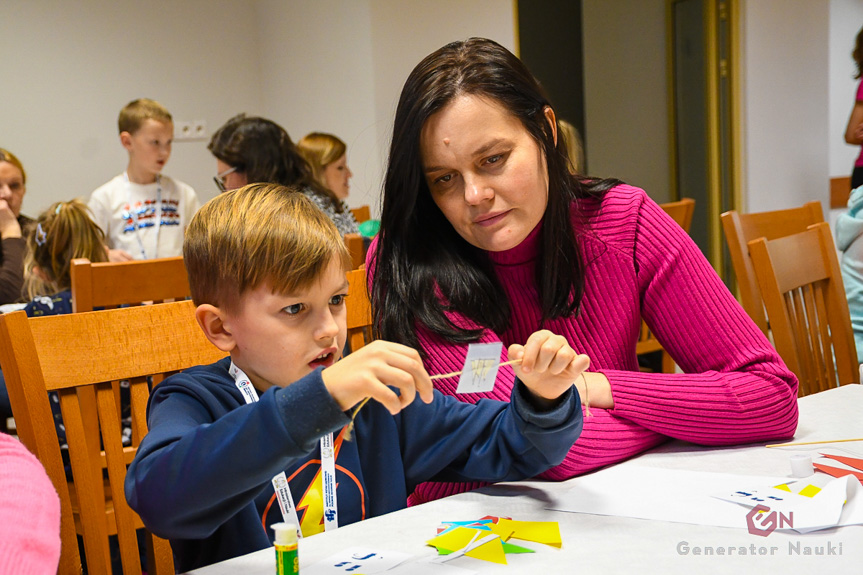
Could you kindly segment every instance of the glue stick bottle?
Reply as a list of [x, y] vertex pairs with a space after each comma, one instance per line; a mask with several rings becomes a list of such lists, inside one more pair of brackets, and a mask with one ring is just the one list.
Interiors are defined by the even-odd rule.
[[284, 523], [276, 523], [271, 526], [275, 533], [276, 575], [299, 575], [298, 546], [297, 528], [294, 524]]

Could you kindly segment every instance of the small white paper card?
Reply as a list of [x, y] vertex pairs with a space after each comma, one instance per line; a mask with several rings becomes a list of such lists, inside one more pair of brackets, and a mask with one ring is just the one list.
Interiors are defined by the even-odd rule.
[[465, 363], [457, 386], [456, 393], [477, 393], [491, 391], [494, 387], [499, 366], [503, 345], [500, 341], [495, 343], [477, 344], [469, 345]]
[[377, 550], [361, 547], [353, 547], [341, 551], [302, 570], [305, 575], [348, 575], [360, 573], [366, 575], [370, 575], [386, 571], [410, 559], [412, 555], [399, 552], [384, 550]]

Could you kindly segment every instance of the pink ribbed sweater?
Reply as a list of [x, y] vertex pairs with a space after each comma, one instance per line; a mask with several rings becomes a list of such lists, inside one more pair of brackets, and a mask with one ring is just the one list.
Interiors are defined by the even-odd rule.
[[[572, 209], [573, 226], [586, 268], [584, 295], [578, 317], [548, 321], [544, 328], [565, 336], [575, 350], [591, 358], [590, 371], [602, 372], [610, 382], [615, 405], [613, 410], [592, 409], [583, 431], [563, 463], [540, 476], [558, 481], [627, 459], [673, 437], [702, 445], [729, 445], [792, 437], [797, 425], [797, 381], [756, 326], [738, 304], [688, 235], [640, 189], [620, 184], [598, 200], [583, 200]], [[541, 326], [533, 266], [538, 256], [540, 224], [517, 248], [489, 254], [513, 309], [510, 329], [498, 335], [486, 329], [481, 342], [503, 341], [505, 348], [512, 343], [522, 343]], [[640, 373], [635, 350], [642, 315], [653, 332], [685, 373], [681, 374]], [[426, 367], [430, 374], [454, 372], [462, 367], [468, 346], [451, 344], [424, 330], [419, 331], [420, 342], [427, 354]], [[457, 396], [472, 403], [484, 397], [508, 401], [514, 380], [512, 368], [503, 367], [492, 392]], [[410, 501], [415, 503], [470, 489], [476, 485], [421, 484]], [[455, 395], [456, 378], [435, 381], [440, 392]], [[463, 316], [450, 315], [460, 326], [472, 325]]]
[[58, 495], [40, 462], [16, 439], [0, 432], [0, 574], [31, 575], [41, 575], [57, 572], [61, 546], [60, 531], [60, 503]]

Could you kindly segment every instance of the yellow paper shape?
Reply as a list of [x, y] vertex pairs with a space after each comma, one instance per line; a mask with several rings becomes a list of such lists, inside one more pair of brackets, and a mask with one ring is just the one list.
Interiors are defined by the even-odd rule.
[[490, 525], [492, 531], [504, 537], [511, 533], [511, 538], [541, 543], [559, 548], [562, 546], [562, 542], [559, 529], [559, 524], [556, 522], [546, 522], [514, 521], [501, 518], [496, 525]]
[[467, 556], [499, 564], [507, 565], [507, 561], [505, 555], [502, 542], [500, 538], [496, 538], [466, 553]]
[[[427, 544], [437, 548], [453, 552], [463, 548], [467, 545], [478, 531], [477, 530], [464, 527], [456, 527], [456, 528], [435, 537], [427, 541]], [[481, 533], [478, 538], [482, 537]]]
[[[809, 497], [813, 497], [818, 494], [822, 489], [812, 484], [808, 484], [800, 489], [797, 493], [802, 496]], [[777, 489], [789, 492], [793, 492], [792, 491], [788, 484], [783, 484], [775, 486], [776, 490]]]
[[799, 491], [799, 495], [809, 497], [813, 497], [821, 491], [819, 487], [809, 484]]
[[[458, 527], [429, 540], [427, 544], [446, 551], [454, 552], [466, 547], [478, 533], [477, 540], [492, 534], [487, 530], [479, 530], [463, 527]], [[468, 552], [466, 556], [487, 561], [507, 565], [502, 542], [499, 537]]]

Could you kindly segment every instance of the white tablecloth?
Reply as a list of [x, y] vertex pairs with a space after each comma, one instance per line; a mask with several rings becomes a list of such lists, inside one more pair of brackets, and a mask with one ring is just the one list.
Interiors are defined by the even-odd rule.
[[[465, 557], [454, 560], [451, 564], [484, 573], [524, 573], [541, 568], [548, 573], [765, 573], [863, 573], [863, 525], [835, 528], [804, 535], [776, 531], [767, 537], [752, 536], [747, 530], [639, 519], [549, 511], [544, 508], [558, 495], [571, 488], [576, 478], [560, 483], [532, 481], [500, 484], [375, 518], [301, 540], [299, 549], [301, 570], [341, 550], [354, 546], [405, 552], [422, 559], [436, 553], [425, 544], [441, 521], [475, 519], [487, 515], [507, 516], [517, 520], [559, 521], [563, 543], [561, 550], [543, 546], [536, 554], [506, 555], [509, 565], [503, 566]], [[825, 446], [767, 449], [762, 444], [725, 448], [706, 448], [673, 441], [618, 466], [630, 466], [635, 474], [640, 466], [765, 476], [790, 476], [790, 456], [795, 453], [810, 452]], [[795, 441], [863, 437], [863, 385], [849, 385], [799, 399], [800, 418]], [[233, 573], [274, 574], [274, 550], [268, 549], [194, 571], [201, 575], [217, 575]], [[726, 548], [726, 555], [694, 555], [693, 548]], [[863, 453], [863, 442], [833, 445]], [[746, 547], [746, 555], [740, 556], [740, 547]], [[728, 556], [729, 546], [736, 549]]]

